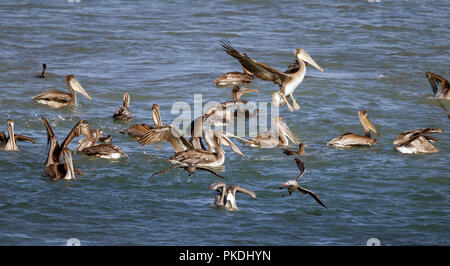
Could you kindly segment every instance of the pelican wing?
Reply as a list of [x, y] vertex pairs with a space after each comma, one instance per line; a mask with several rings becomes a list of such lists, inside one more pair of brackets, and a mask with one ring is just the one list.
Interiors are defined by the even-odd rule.
[[138, 140], [139, 144], [143, 146], [157, 142], [162, 141], [167, 141], [172, 145], [176, 152], [183, 151], [189, 149], [195, 149], [192, 145], [182, 134], [179, 130], [169, 124], [168, 126], [164, 126], [159, 128], [155, 128], [148, 131], [143, 137]]
[[221, 41], [221, 45], [228, 54], [237, 59], [238, 59], [242, 66], [258, 78], [267, 81], [272, 81], [280, 86], [286, 81], [291, 78], [288, 75], [276, 69], [256, 61], [243, 54], [239, 53], [238, 51], [234, 49], [229, 41]]
[[[430, 72], [426, 72], [426, 76], [432, 88], [434, 96], [435, 94], [435, 97], [439, 90], [440, 89], [448, 88], [449, 86], [449, 84], [447, 80], [439, 75]], [[439, 87], [440, 84], [441, 86], [441, 88], [437, 88]]]
[[211, 184], [209, 187], [210, 190], [216, 190], [216, 191], [221, 192], [217, 190], [220, 190], [218, 189], [220, 188], [225, 189], [226, 187], [226, 183], [222, 182], [218, 182]]
[[51, 101], [63, 103], [69, 103], [72, 98], [71, 94], [68, 93], [55, 90], [49, 90], [51, 91], [44, 92], [32, 98], [33, 100]]
[[306, 169], [303, 162], [300, 159], [296, 158], [295, 159], [298, 169], [300, 170], [300, 175], [296, 178], [297, 182], [298, 182], [298, 181], [303, 175], [304, 174]]
[[224, 177], [220, 175], [215, 171], [212, 169], [207, 167], [203, 167], [195, 166], [196, 169], [206, 171], [211, 173], [215, 175], [220, 178], [224, 178]]
[[256, 193], [252, 191], [241, 187], [237, 185], [231, 185], [230, 188], [232, 190], [235, 192], [239, 192], [244, 193], [252, 197], [252, 198], [256, 198]]
[[316, 194], [311, 191], [301, 187], [298, 187], [297, 189], [304, 194], [308, 194], [313, 198], [321, 205], [326, 208], [327, 208], [323, 202], [318, 198]]
[[215, 153], [207, 151], [201, 150], [189, 150], [187, 151], [179, 152], [175, 154], [169, 158], [169, 161], [176, 163], [186, 164], [189, 165], [193, 165], [209, 163], [213, 162], [217, 159], [215, 155]]
[[129, 127], [129, 128], [119, 132], [122, 134], [126, 134], [131, 136], [140, 138], [144, 136], [147, 132], [153, 128], [153, 127], [147, 124], [134, 124]]
[[17, 134], [13, 135], [15, 136], [16, 141], [28, 141], [34, 143], [36, 143], [34, 139], [30, 137], [25, 136]]

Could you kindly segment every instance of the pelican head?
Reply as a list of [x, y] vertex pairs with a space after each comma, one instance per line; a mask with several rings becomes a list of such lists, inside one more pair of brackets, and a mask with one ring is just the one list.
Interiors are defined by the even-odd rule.
[[379, 137], [381, 137], [381, 136], [378, 132], [375, 127], [372, 123], [368, 116], [367, 111], [363, 110], [359, 110], [361, 111], [358, 111], [358, 116], [363, 127], [366, 133], [370, 130]]
[[66, 76], [66, 81], [69, 87], [70, 87], [75, 91], [80, 93], [89, 99], [92, 100], [91, 96], [89, 96], [78, 81], [73, 74]]
[[232, 92], [232, 97], [234, 102], [235, 102], [239, 101], [241, 96], [244, 94], [255, 92], [256, 93], [259, 91], [256, 89], [252, 89], [244, 87], [241, 87], [236, 85], [236, 86], [233, 87]]
[[[229, 137], [236, 137], [236, 136], [223, 130], [219, 129], [219, 130], [214, 131], [214, 137], [218, 138], [218, 143], [219, 145], [230, 146], [233, 151], [242, 156], [246, 156], [240, 150], [231, 140]], [[205, 135], [205, 139], [207, 139], [206, 134]]]
[[324, 71], [309, 55], [304, 49], [300, 48], [299, 48], [294, 51], [294, 55], [296, 56], [297, 60], [305, 62], [311, 65], [317, 69], [323, 72]]
[[152, 109], [152, 116], [155, 127], [160, 127], [162, 126], [162, 122], [160, 112], [160, 106], [157, 104], [153, 104]]

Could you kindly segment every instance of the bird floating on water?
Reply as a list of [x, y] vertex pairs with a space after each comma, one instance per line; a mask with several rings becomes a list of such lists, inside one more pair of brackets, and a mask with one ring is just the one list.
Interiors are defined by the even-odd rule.
[[290, 150], [285, 148], [281, 148], [284, 154], [288, 155], [289, 156], [294, 155], [303, 156], [305, 155], [305, 151], [304, 149], [307, 145], [303, 144], [305, 143], [301, 143], [300, 142], [298, 151]]
[[44, 92], [32, 98], [32, 99], [37, 101], [39, 103], [47, 105], [53, 108], [58, 108], [70, 105], [76, 105], [77, 101], [76, 92], [78, 92], [85, 96], [89, 99], [92, 100], [92, 99], [83, 88], [74, 75], [68, 75], [64, 78], [66, 79], [66, 83], [71, 93], [62, 92], [57, 90], [52, 90]]
[[34, 143], [36, 141], [32, 138], [24, 136], [17, 134], [14, 133], [14, 122], [12, 119], [8, 119], [7, 122], [7, 128], [8, 136], [7, 138], [3, 131], [1, 132], [0, 133], [0, 150], [7, 151], [17, 151], [18, 147], [16, 141], [28, 141]]
[[443, 130], [439, 128], [421, 128], [423, 129], [412, 130], [403, 132], [398, 135], [396, 140], [393, 141], [394, 147], [396, 149], [402, 153], [412, 154], [423, 153], [436, 153], [440, 151], [430, 142], [437, 142], [437, 139], [427, 135], [433, 133], [443, 133]]
[[118, 107], [113, 115], [113, 118], [117, 120], [123, 120], [128, 121], [132, 120], [132, 114], [129, 108], [130, 102], [130, 97], [128, 93], [125, 93], [123, 97], [123, 105], [122, 107]]
[[364, 136], [352, 133], [345, 133], [333, 139], [326, 144], [329, 146], [342, 147], [365, 146], [370, 146], [376, 143], [376, 139], [372, 137], [370, 131], [374, 132], [378, 137], [382, 137], [381, 136], [376, 129], [372, 123], [368, 116], [367, 111], [363, 110], [359, 110], [358, 114], [360, 122], [363, 127], [365, 132]]
[[214, 205], [218, 206], [223, 207], [228, 210], [238, 210], [236, 202], [236, 192], [240, 192], [248, 195], [252, 197], [252, 198], [256, 198], [256, 193], [252, 191], [237, 185], [231, 185], [227, 187], [226, 183], [222, 182], [218, 182], [210, 185], [209, 188], [210, 190], [214, 190], [218, 192], [215, 197]]

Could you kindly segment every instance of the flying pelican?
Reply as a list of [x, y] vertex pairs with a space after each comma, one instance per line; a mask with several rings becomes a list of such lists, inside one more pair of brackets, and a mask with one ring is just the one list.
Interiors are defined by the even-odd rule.
[[394, 147], [396, 149], [402, 153], [414, 154], [419, 153], [436, 153], [440, 151], [434, 146], [430, 142], [437, 142], [437, 139], [427, 135], [433, 133], [443, 133], [443, 130], [439, 128], [421, 128], [423, 129], [412, 130], [400, 133], [397, 137], [397, 139], [393, 141]]
[[6, 137], [4, 133], [0, 131], [0, 150], [7, 151], [17, 151], [18, 149], [18, 145], [17, 147], [16, 141], [29, 141], [35, 144], [35, 140], [32, 138], [24, 136], [17, 134], [14, 133], [14, 121], [10, 119], [7, 120], [7, 125], [8, 137]]
[[69, 105], [76, 105], [76, 91], [82, 94], [91, 100], [92, 99], [83, 88], [76, 78], [72, 75], [68, 75], [64, 78], [66, 79], [66, 83], [70, 91], [70, 94], [68, 93], [55, 90], [51, 90], [40, 94], [32, 98], [32, 99], [37, 101], [39, 103], [48, 105], [53, 108], [58, 108]]
[[303, 144], [305, 143], [301, 143], [300, 142], [298, 151], [288, 150], [290, 149], [281, 148], [284, 154], [285, 154], [289, 156], [293, 155], [304, 156], [305, 154], [304, 148], [308, 145]]
[[125, 93], [123, 97], [123, 106], [117, 108], [113, 116], [114, 119], [119, 120], [123, 120], [128, 121], [132, 120], [132, 114], [129, 108], [130, 101], [130, 97], [128, 93]]
[[[295, 159], [296, 163], [298, 168], [299, 168], [300, 172], [299, 176], [294, 180], [290, 180], [283, 184], [284, 185], [278, 189], [282, 189], [285, 187], [289, 188], [288, 189], [288, 194], [290, 195], [297, 190], [303, 193], [304, 194], [308, 194], [313, 198], [321, 205], [326, 208], [327, 208], [323, 202], [316, 196], [316, 194], [311, 191], [299, 186], [298, 182], [305, 172], [306, 169], [303, 163], [300, 159], [296, 158]], [[284, 197], [285, 195], [286, 194], [281, 195]]]
[[371, 137], [370, 131], [374, 132], [378, 137], [382, 137], [375, 128], [370, 120], [366, 111], [361, 109], [358, 113], [361, 125], [363, 126], [365, 134], [363, 136], [351, 133], [346, 133], [339, 136], [333, 139], [326, 144], [329, 146], [341, 147], [364, 146], [370, 146], [376, 143], [376, 139]]
[[[428, 79], [433, 91], [433, 93], [436, 98], [449, 99], [450, 99], [450, 87], [449, 83], [446, 79], [439, 75], [431, 72], [426, 72], [426, 76]], [[438, 87], [439, 83], [442, 85], [439, 89]]]
[[42, 64], [42, 70], [41, 74], [36, 76], [38, 78], [45, 78], [45, 76], [46, 64]]
[[243, 72], [238, 72], [236, 71], [232, 72], [228, 72], [222, 75], [214, 81], [214, 85], [217, 86], [224, 86], [245, 84], [249, 84], [255, 78], [253, 74], [243, 67]]
[[305, 50], [301, 48], [295, 49], [294, 54], [299, 64], [299, 69], [293, 73], [284, 73], [266, 65], [258, 62], [241, 53], [234, 49], [229, 41], [222, 41], [221, 45], [228, 54], [237, 59], [238, 59], [242, 66], [256, 76], [256, 77], [266, 81], [272, 81], [280, 86], [280, 90], [272, 94], [272, 101], [278, 106], [284, 103], [286, 103], [290, 111], [294, 111], [294, 110], [287, 100], [287, 95], [291, 98], [294, 107], [297, 111], [300, 107], [295, 100], [292, 95], [294, 91], [304, 79], [307, 64], [311, 65], [323, 72], [323, 70], [308, 54]]
[[273, 117], [272, 123], [274, 127], [275, 132], [271, 131], [267, 131], [260, 133], [256, 136], [248, 140], [240, 137], [236, 137], [252, 147], [267, 148], [271, 148], [279, 146], [287, 146], [290, 139], [294, 143], [298, 143], [298, 141], [294, 135], [284, 121], [280, 116]]
[[256, 198], [256, 194], [252, 191], [237, 185], [231, 185], [227, 187], [226, 183], [222, 182], [218, 182], [210, 185], [209, 188], [210, 190], [214, 190], [218, 192], [218, 194], [216, 194], [214, 204], [217, 206], [223, 207], [228, 210], [238, 210], [236, 202], [236, 192], [240, 192], [248, 195], [252, 197], [252, 198]]

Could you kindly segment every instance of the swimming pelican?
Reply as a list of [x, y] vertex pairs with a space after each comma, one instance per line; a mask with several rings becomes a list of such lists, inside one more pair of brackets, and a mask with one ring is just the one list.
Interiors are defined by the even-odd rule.
[[[238, 86], [235, 86], [232, 90], [231, 96], [233, 100], [224, 102], [216, 105], [209, 108], [205, 111], [204, 115], [211, 124], [211, 125], [216, 126], [225, 125], [229, 123], [231, 119], [238, 115], [238, 111], [241, 112], [245, 112], [245, 105], [248, 102], [244, 100], [240, 100], [241, 96], [245, 94], [255, 92], [259, 90], [246, 88]], [[249, 114], [247, 109], [247, 116]], [[232, 109], [236, 108], [236, 110]]]
[[40, 94], [32, 98], [32, 99], [37, 101], [39, 103], [48, 105], [53, 108], [59, 108], [65, 106], [72, 105], [76, 105], [76, 91], [82, 94], [91, 100], [92, 99], [83, 88], [76, 78], [72, 74], [65, 77], [67, 85], [70, 91], [70, 94], [68, 93], [55, 90], [51, 90]]
[[218, 182], [210, 185], [209, 188], [210, 190], [214, 190], [218, 192], [218, 194], [216, 194], [214, 204], [217, 206], [223, 207], [228, 210], [238, 210], [236, 202], [236, 192], [240, 192], [248, 195], [252, 197], [252, 198], [256, 198], [256, 193], [252, 191], [237, 185], [231, 185], [227, 187], [226, 183], [222, 182]]
[[152, 109], [152, 117], [154, 125], [154, 127], [151, 126], [147, 124], [135, 124], [131, 126], [127, 129], [125, 130], [120, 132], [120, 133], [125, 134], [127, 134], [133, 137], [137, 137], [139, 142], [150, 130], [163, 126], [161, 119], [160, 112], [160, 108], [158, 104], [153, 104]]
[[439, 128], [421, 128], [423, 129], [412, 130], [400, 133], [397, 137], [397, 139], [393, 141], [394, 147], [396, 149], [402, 153], [414, 154], [419, 153], [436, 153], [440, 151], [430, 142], [437, 142], [437, 139], [427, 135], [433, 133], [443, 133], [443, 130]]
[[154, 128], [149, 130], [138, 140], [139, 144], [143, 146], [157, 142], [166, 141], [170, 143], [176, 152], [186, 151], [194, 148], [190, 142], [185, 138], [179, 129], [174, 126], [170, 124], [164, 125], [162, 122], [160, 112], [160, 108], [158, 104], [154, 104], [152, 108], [152, 115], [154, 123]]
[[16, 141], [29, 141], [35, 144], [35, 140], [32, 138], [24, 136], [17, 134], [14, 133], [14, 121], [10, 119], [7, 120], [7, 125], [8, 137], [6, 137], [4, 133], [0, 131], [0, 150], [7, 151], [17, 151], [18, 147]]
[[206, 170], [204, 169], [212, 170], [217, 176], [215, 169], [223, 168], [222, 166], [225, 160], [225, 152], [221, 146], [225, 143], [231, 146], [234, 151], [244, 157], [244, 155], [234, 144], [223, 131], [218, 131], [214, 133], [213, 139], [214, 143], [213, 144], [215, 151], [209, 151], [201, 149], [194, 149], [178, 152], [177, 152], [167, 160], [177, 167], [171, 167], [158, 173], [165, 173], [172, 169], [177, 168], [184, 168], [191, 173], [195, 172], [195, 169]]
[[123, 157], [127, 157], [127, 155], [121, 151], [119, 147], [110, 143], [105, 143], [97, 144], [97, 141], [101, 141], [99, 140], [102, 139], [103, 131], [98, 129], [91, 130], [93, 138], [91, 139], [87, 137], [80, 143], [75, 152], [79, 151], [89, 156], [92, 156], [100, 158], [109, 159], [117, 159]]
[[[284, 185], [278, 189], [282, 189], [285, 187], [289, 188], [288, 189], [288, 194], [290, 195], [297, 190], [303, 193], [304, 194], [308, 194], [313, 198], [321, 205], [326, 208], [327, 208], [323, 202], [318, 198], [316, 194], [311, 191], [299, 186], [298, 182], [300, 179], [304, 174], [306, 169], [303, 163], [300, 159], [296, 158], [295, 159], [296, 163], [298, 168], [299, 168], [300, 172], [299, 176], [294, 180], [290, 180], [283, 184]], [[282, 196], [286, 196], [284, 193]]]
[[214, 81], [214, 85], [217, 86], [226, 86], [235, 85], [248, 84], [255, 79], [253, 74], [243, 67], [243, 72], [244, 73], [235, 71], [233, 72], [228, 72], [222, 75]]
[[287, 100], [288, 95], [291, 99], [294, 107], [297, 111], [300, 107], [295, 100], [292, 95], [294, 91], [304, 79], [307, 64], [311, 65], [323, 72], [323, 70], [308, 54], [305, 50], [301, 48], [295, 49], [294, 54], [299, 64], [299, 69], [293, 73], [284, 73], [266, 65], [258, 62], [240, 53], [234, 49], [229, 41], [222, 41], [221, 45], [228, 54], [237, 59], [238, 59], [242, 66], [256, 76], [256, 77], [266, 81], [272, 81], [280, 86], [280, 91], [273, 93], [272, 100], [278, 107], [285, 102], [291, 112], [294, 110]]
[[[448, 99], [450, 99], [450, 87], [449, 83], [446, 79], [439, 75], [431, 72], [426, 72], [426, 76], [432, 88], [434, 96], [437, 98]], [[438, 87], [439, 83], [442, 85], [439, 89]]]
[[47, 139], [49, 144], [53, 137], [55, 140], [54, 146], [51, 146], [49, 150], [48, 156], [45, 162], [45, 166], [52, 164], [61, 164], [63, 157], [63, 151], [75, 137], [79, 137], [82, 134], [87, 138], [93, 141], [94, 137], [86, 120], [80, 120], [69, 133], [60, 146], [55, 135], [50, 125], [46, 119], [43, 116], [42, 119], [46, 128], [47, 134]]
[[45, 78], [45, 76], [46, 64], [42, 64], [42, 70], [41, 74], [36, 76], [38, 78]]
[[128, 93], [125, 93], [123, 97], [123, 106], [117, 108], [113, 116], [114, 119], [119, 120], [123, 120], [128, 121], [132, 120], [132, 114], [129, 108], [130, 101], [130, 97]]
[[376, 143], [376, 139], [371, 137], [370, 131], [374, 132], [378, 137], [382, 137], [375, 128], [370, 120], [366, 111], [361, 109], [358, 113], [361, 125], [363, 126], [365, 134], [363, 136], [351, 133], [346, 133], [339, 136], [333, 139], [326, 144], [329, 146], [341, 147], [364, 146], [370, 146]]
[[272, 119], [273, 130], [260, 133], [256, 136], [248, 140], [243, 138], [235, 137], [239, 139], [250, 145], [251, 147], [268, 148], [273, 148], [279, 146], [287, 146], [290, 139], [294, 143], [298, 143], [298, 141], [287, 125], [284, 121], [280, 116], [277, 116]]
[[293, 155], [304, 156], [305, 154], [304, 148], [308, 145], [303, 144], [305, 143], [301, 143], [300, 142], [298, 151], [289, 150], [289, 149], [282, 148], [283, 153], [289, 156]]
[[[75, 179], [75, 170], [73, 165], [72, 154], [71, 150], [69, 148], [65, 148], [64, 147], [63, 152], [64, 163], [60, 163], [50, 164], [46, 166], [45, 167], [45, 172], [47, 176], [55, 180], [60, 179], [67, 179], [65, 180]], [[56, 142], [57, 144], [57, 139], [53, 136], [51, 139], [51, 145], [55, 145]]]

